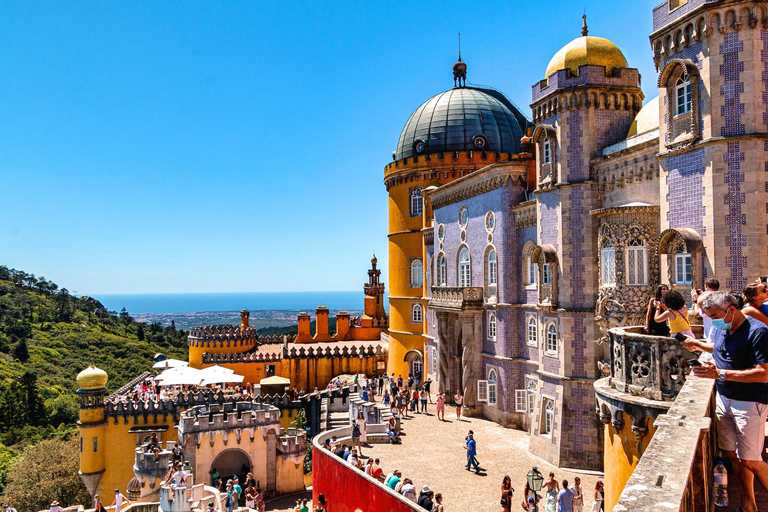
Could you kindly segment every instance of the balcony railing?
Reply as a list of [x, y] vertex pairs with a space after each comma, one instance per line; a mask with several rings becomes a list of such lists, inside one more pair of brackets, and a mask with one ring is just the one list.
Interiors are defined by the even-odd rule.
[[434, 286], [431, 289], [431, 296], [429, 302], [429, 307], [433, 308], [452, 309], [458, 310], [476, 308], [483, 308], [483, 287], [456, 287]]
[[686, 361], [697, 357], [686, 349], [674, 338], [642, 334], [642, 327], [629, 327], [609, 329], [611, 344], [611, 386], [620, 391], [654, 400], [663, 400], [672, 401], [682, 388], [690, 371]]

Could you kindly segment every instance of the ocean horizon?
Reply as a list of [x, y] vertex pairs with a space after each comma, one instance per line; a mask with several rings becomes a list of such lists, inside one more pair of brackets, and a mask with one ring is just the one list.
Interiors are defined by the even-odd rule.
[[[91, 296], [97, 299], [109, 310], [120, 311], [124, 308], [131, 314], [158, 313], [188, 313], [251, 310], [299, 310], [313, 312], [317, 306], [323, 305], [332, 310], [362, 310], [364, 305], [364, 291], [335, 291], [333, 292], [252, 292], [230, 293], [161, 293], [139, 294], [95, 294]], [[387, 297], [385, 293], [385, 305]]]

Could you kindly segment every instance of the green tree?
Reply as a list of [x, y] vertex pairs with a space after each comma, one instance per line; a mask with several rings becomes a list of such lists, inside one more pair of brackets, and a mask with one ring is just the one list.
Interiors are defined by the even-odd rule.
[[8, 474], [13, 463], [17, 455], [15, 451], [8, 448], [2, 444], [0, 444], [0, 495], [2, 495], [7, 484], [8, 480]]
[[145, 335], [144, 331], [143, 324], [140, 323], [138, 326], [137, 335], [138, 340], [140, 341], [144, 341], [145, 339]]
[[39, 393], [39, 389], [37, 385], [37, 376], [32, 372], [27, 370], [21, 378], [21, 384], [25, 400], [23, 405], [25, 410], [26, 422], [28, 425], [38, 426], [46, 424], [47, 417], [44, 402]]
[[78, 476], [79, 456], [78, 437], [73, 435], [71, 439], [56, 438], [42, 441], [35, 445], [26, 449], [13, 463], [9, 472], [8, 482], [3, 496], [5, 501], [13, 504], [19, 512], [32, 512], [47, 509], [52, 501], [57, 500], [65, 507], [76, 505], [90, 506], [91, 500], [86, 488]]
[[14, 347], [13, 354], [14, 358], [18, 360], [22, 363], [25, 363], [29, 358], [29, 353], [27, 344], [25, 340], [21, 339], [18, 344]]

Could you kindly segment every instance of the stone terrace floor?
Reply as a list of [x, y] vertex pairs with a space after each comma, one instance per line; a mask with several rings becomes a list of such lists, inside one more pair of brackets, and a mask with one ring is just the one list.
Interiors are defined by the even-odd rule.
[[[557, 480], [567, 479], [572, 483], [574, 476], [580, 476], [585, 496], [585, 510], [591, 510], [596, 480], [603, 478], [598, 474], [556, 468], [528, 452], [528, 433], [518, 430], [505, 428], [491, 421], [475, 418], [463, 418], [457, 422], [454, 408], [446, 407], [446, 422], [439, 421], [435, 415], [434, 404], [428, 404], [428, 414], [418, 414], [402, 420], [403, 432], [402, 445], [374, 445], [363, 448], [364, 461], [369, 457], [379, 457], [385, 474], [395, 469], [400, 469], [405, 478], [411, 478], [419, 491], [426, 483], [437, 493], [442, 493], [444, 505], [447, 511], [490, 511], [501, 510], [499, 503], [501, 481], [505, 475], [510, 475], [515, 492], [512, 510], [519, 510], [527, 472], [535, 465], [547, 478], [549, 471], [554, 471]], [[462, 445], [469, 429], [474, 431], [478, 447], [477, 458], [483, 471], [476, 475], [474, 471], [466, 471], [466, 455]], [[271, 511], [291, 511], [297, 497], [273, 501], [266, 508]]]

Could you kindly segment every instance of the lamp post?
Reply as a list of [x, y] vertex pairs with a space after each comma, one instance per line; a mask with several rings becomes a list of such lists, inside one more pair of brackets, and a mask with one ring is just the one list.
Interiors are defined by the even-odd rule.
[[527, 475], [527, 480], [529, 488], [534, 491], [534, 508], [529, 512], [538, 512], [538, 504], [539, 494], [538, 494], [542, 487], [544, 480], [543, 475], [538, 471], [537, 467], [533, 467], [531, 471]]

